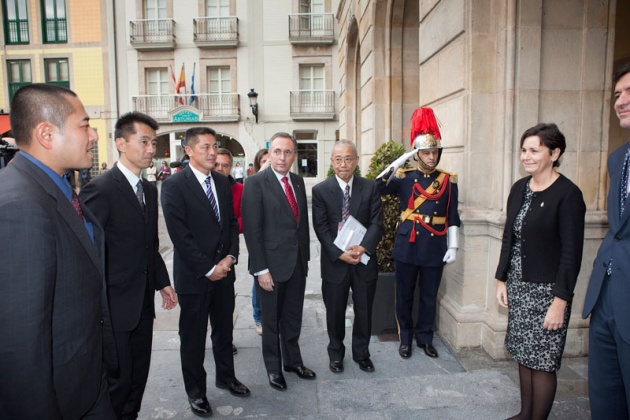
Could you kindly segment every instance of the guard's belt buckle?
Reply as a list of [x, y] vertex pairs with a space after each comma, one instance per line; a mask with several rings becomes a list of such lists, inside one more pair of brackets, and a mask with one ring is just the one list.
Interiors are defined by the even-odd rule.
[[423, 217], [423, 221], [428, 224], [432, 223], [431, 222], [431, 216], [429, 215], [424, 215]]

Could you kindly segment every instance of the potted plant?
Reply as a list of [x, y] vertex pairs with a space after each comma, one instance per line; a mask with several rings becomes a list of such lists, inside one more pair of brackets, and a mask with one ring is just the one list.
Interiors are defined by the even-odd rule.
[[[395, 316], [395, 287], [394, 262], [391, 257], [396, 231], [400, 216], [400, 203], [397, 195], [385, 195], [380, 197], [383, 203], [383, 216], [384, 232], [376, 251], [376, 257], [378, 262], [379, 274], [373, 307], [372, 322], [372, 334], [377, 335], [385, 331], [397, 328]], [[377, 149], [372, 158], [366, 178], [373, 179], [406, 152], [403, 145], [390, 140]], [[401, 168], [409, 168], [407, 162]], [[379, 179], [375, 182], [383, 182]]]

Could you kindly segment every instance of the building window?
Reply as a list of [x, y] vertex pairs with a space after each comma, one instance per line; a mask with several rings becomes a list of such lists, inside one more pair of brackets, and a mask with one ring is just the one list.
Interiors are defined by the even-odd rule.
[[293, 133], [296, 140], [298, 142], [296, 163], [298, 172], [298, 174], [303, 177], [317, 177], [318, 170], [317, 157], [317, 131], [297, 131]]
[[6, 44], [29, 44], [29, 31], [27, 9], [27, 0], [4, 0], [3, 3], [5, 40]]
[[304, 110], [314, 106], [321, 105], [324, 101], [324, 88], [325, 84], [324, 75], [324, 65], [301, 65], [299, 70], [300, 74], [300, 105]]
[[146, 0], [145, 7], [145, 19], [167, 19], [167, 9], [166, 0]]
[[209, 103], [210, 109], [216, 110], [217, 114], [223, 111], [232, 109], [231, 81], [230, 66], [221, 66], [219, 67], [208, 67], [208, 83]]
[[22, 87], [32, 83], [31, 65], [30, 60], [10, 60], [8, 64], [9, 98], [12, 99], [16, 91]]
[[69, 72], [69, 68], [68, 59], [64, 58], [61, 59], [46, 59], [44, 60], [46, 76], [46, 83], [54, 84], [60, 86], [70, 89]]
[[168, 73], [167, 68], [158, 68], [154, 69], [146, 69], [146, 90], [148, 95], [155, 95], [160, 96], [169, 95], [169, 84]]
[[230, 16], [229, 4], [229, 0], [208, 0], [207, 5], [207, 17], [225, 17]]
[[67, 32], [67, 26], [65, 4], [65, 0], [42, 0], [43, 30], [43, 43], [65, 43], [68, 41]]

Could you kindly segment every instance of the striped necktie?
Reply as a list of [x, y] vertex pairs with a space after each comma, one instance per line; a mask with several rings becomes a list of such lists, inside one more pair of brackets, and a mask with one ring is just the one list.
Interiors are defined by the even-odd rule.
[[208, 176], [205, 181], [206, 187], [206, 195], [213, 209], [219, 223], [221, 223], [220, 215], [219, 210], [216, 199], [211, 186], [211, 181], [212, 177]]
[[350, 196], [350, 187], [348, 183], [345, 188], [345, 191], [343, 199], [342, 216], [342, 225], [347, 220], [349, 216]]

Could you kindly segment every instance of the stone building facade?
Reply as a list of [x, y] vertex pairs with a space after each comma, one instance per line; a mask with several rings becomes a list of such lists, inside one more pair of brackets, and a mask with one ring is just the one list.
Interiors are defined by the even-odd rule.
[[611, 76], [615, 68], [630, 59], [629, 27], [618, 23], [630, 21], [630, 3], [610, 0], [341, 0], [337, 13], [339, 29], [340, 138], [356, 139], [361, 156], [361, 169], [366, 170], [373, 150], [390, 138], [410, 145], [404, 129], [415, 107], [431, 106], [441, 122], [444, 152], [440, 167], [459, 173], [460, 211], [462, 222], [460, 249], [457, 262], [446, 269], [439, 296], [438, 331], [454, 349], [482, 346], [494, 358], [506, 357], [503, 346], [508, 314], [496, 304], [494, 274], [498, 259], [507, 198], [511, 185], [524, 175], [519, 160], [519, 139], [524, 130], [540, 122], [556, 122], [566, 136], [568, 145], [559, 170], [581, 187], [587, 207], [584, 261], [576, 289], [566, 351], [566, 355], [582, 355], [588, 352], [588, 321], [580, 318], [584, 296], [594, 257], [606, 229], [607, 156], [630, 137], [620, 131], [611, 103]]

